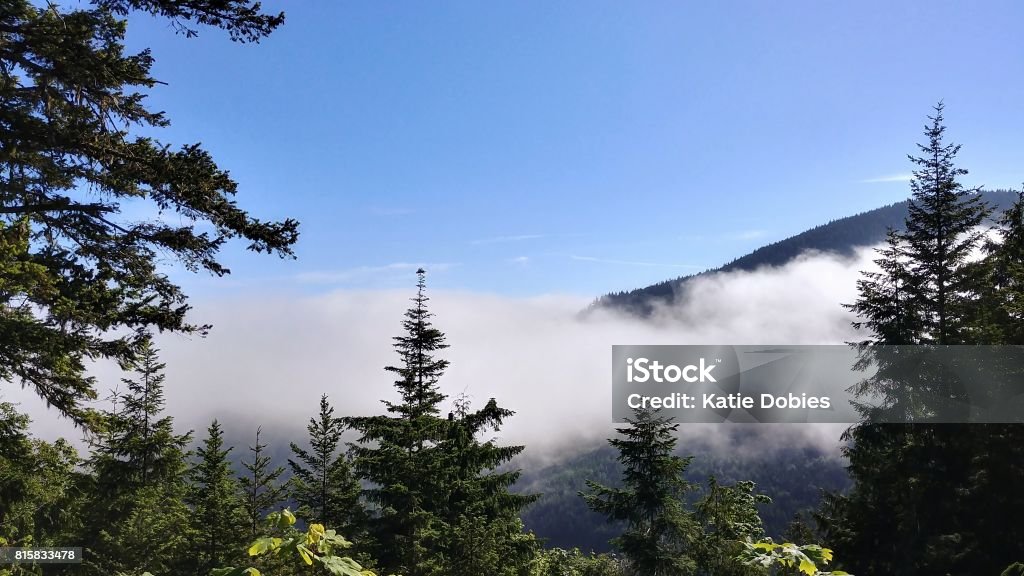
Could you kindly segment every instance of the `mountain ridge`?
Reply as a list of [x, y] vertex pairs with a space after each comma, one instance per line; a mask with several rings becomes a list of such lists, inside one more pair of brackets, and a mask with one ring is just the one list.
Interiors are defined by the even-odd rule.
[[[659, 304], [671, 304], [690, 279], [721, 272], [750, 271], [766, 266], [781, 266], [793, 260], [802, 253], [813, 250], [851, 256], [857, 248], [876, 244], [882, 241], [889, 229], [903, 230], [908, 212], [909, 199], [827, 222], [786, 238], [760, 247], [719, 267], [649, 285], [645, 287], [602, 295], [589, 305], [585, 312], [601, 309], [610, 309], [644, 318], [650, 317]], [[981, 197], [998, 213], [1008, 207], [1016, 197], [1017, 192], [1008, 190], [980, 191]]]

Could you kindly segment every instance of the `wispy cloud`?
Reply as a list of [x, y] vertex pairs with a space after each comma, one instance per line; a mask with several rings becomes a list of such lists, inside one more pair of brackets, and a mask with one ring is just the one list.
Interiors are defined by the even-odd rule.
[[527, 256], [520, 256], [513, 258], [509, 259], [509, 262], [521, 265], [525, 265], [529, 263], [531, 259]]
[[912, 181], [913, 175], [909, 173], [902, 173], [866, 179], [859, 181], [862, 183], [884, 183], [905, 182]]
[[543, 234], [523, 234], [517, 235], [500, 236], [473, 240], [469, 244], [476, 245], [514, 242], [546, 238], [549, 235]]
[[752, 240], [761, 238], [767, 235], [769, 233], [765, 230], [761, 229], [750, 229], [746, 230], [740, 231], [732, 235], [733, 238], [739, 240]]
[[611, 259], [607, 259], [588, 256], [570, 255], [571, 260], [591, 262], [606, 264], [654, 267], [681, 268], [700, 268], [700, 265], [690, 264], [668, 263], [623, 260]]
[[397, 262], [379, 266], [364, 266], [338, 270], [316, 271], [301, 273], [292, 277], [295, 281], [305, 284], [340, 284], [366, 280], [396, 272], [404, 273], [422, 268], [432, 272], [436, 272], [448, 270], [458, 265], [457, 263], [419, 263]]

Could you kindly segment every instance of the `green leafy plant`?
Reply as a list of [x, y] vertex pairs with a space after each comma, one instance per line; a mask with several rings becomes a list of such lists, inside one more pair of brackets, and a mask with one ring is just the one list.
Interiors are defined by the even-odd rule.
[[[334, 530], [327, 530], [322, 524], [314, 523], [309, 525], [305, 532], [295, 529], [296, 516], [287, 508], [279, 512], [273, 512], [267, 516], [267, 523], [271, 529], [280, 532], [283, 536], [266, 536], [258, 538], [248, 549], [248, 555], [255, 557], [269, 555], [293, 557], [306, 566], [318, 566], [323, 570], [335, 576], [376, 576], [375, 572], [365, 568], [348, 556], [338, 556], [337, 552], [348, 548], [353, 545]], [[262, 576], [258, 569], [251, 567], [228, 567], [211, 570], [211, 576]]]
[[778, 544], [773, 542], [769, 538], [758, 542], [744, 541], [744, 548], [738, 559], [748, 565], [768, 568], [795, 569], [798, 574], [810, 576], [851, 576], [847, 572], [839, 571], [824, 572], [819, 569], [832, 561], [833, 557], [833, 550], [813, 544], [800, 546], [793, 543]]

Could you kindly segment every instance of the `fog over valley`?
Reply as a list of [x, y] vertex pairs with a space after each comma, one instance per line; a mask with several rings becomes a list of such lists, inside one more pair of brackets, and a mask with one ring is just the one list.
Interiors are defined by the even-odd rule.
[[[516, 413], [496, 435], [504, 443], [527, 444], [523, 458], [548, 460], [601, 444], [612, 434], [610, 381], [611, 346], [620, 344], [840, 344], [855, 338], [849, 313], [839, 304], [855, 299], [858, 271], [872, 269], [873, 248], [860, 248], [849, 258], [810, 252], [781, 267], [701, 276], [689, 283], [674, 305], [660, 307], [653, 318], [642, 319], [603, 309], [582, 317], [589, 298], [561, 295], [519, 298], [469, 292], [435, 291], [427, 289], [435, 326], [446, 333], [450, 347], [443, 355], [452, 363], [439, 384], [450, 401], [463, 392], [477, 406], [493, 397]], [[412, 276], [408, 290], [372, 291], [340, 290], [313, 296], [255, 294], [241, 298], [194, 300], [193, 320], [214, 325], [208, 338], [159, 335], [156, 340], [166, 367], [166, 408], [180, 430], [195, 429], [199, 437], [213, 418], [219, 419], [242, 451], [260, 424], [276, 453], [290, 440], [304, 437], [306, 421], [315, 413], [320, 394], [328, 394], [339, 415], [368, 415], [383, 412], [382, 399], [396, 400], [392, 375], [382, 367], [398, 363], [391, 345], [414, 290]], [[706, 445], [708, 449], [754, 455], [782, 445], [813, 445], [833, 454], [843, 425], [705, 425], [687, 424], [680, 430], [685, 443]], [[4, 398], [16, 401], [33, 417], [33, 432], [44, 438], [81, 436], [70, 424], [45, 408], [32, 392], [11, 387]], [[111, 390], [123, 375], [115, 367], [104, 365], [94, 368], [101, 392]]]

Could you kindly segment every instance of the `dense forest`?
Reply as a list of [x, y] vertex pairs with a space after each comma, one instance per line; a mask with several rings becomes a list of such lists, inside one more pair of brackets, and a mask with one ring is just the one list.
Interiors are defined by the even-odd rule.
[[[703, 485], [712, 475], [719, 481], [731, 484], [741, 481], [753, 481], [758, 492], [769, 496], [772, 502], [757, 504], [766, 535], [783, 541], [795, 517], [807, 521], [825, 493], [845, 493], [850, 484], [843, 462], [832, 453], [826, 453], [814, 447], [786, 447], [780, 450], [738, 457], [702, 446], [695, 449], [688, 441], [684, 429], [676, 455], [693, 457], [684, 477], [691, 482]], [[585, 551], [612, 552], [610, 541], [622, 528], [618, 523], [606, 523], [577, 496], [585, 487], [588, 479], [617, 487], [621, 485], [621, 466], [612, 447], [607, 446], [567, 457], [563, 460], [537, 469], [525, 468], [515, 490], [541, 494], [537, 502], [523, 510], [522, 517], [525, 527], [551, 547], [570, 548], [577, 547]], [[692, 503], [696, 501], [696, 492], [688, 499]], [[761, 440], [750, 438], [750, 442]]]
[[[846, 478], [821, 454], [793, 449], [772, 452], [781, 465], [739, 463], [692, 452], [681, 441], [680, 426], [656, 411], [637, 409], [602, 449], [564, 467], [524, 475], [515, 462], [525, 448], [490, 439], [514, 414], [494, 398], [477, 405], [445, 391], [447, 338], [432, 315], [423, 268], [393, 341], [392, 395], [379, 414], [354, 416], [339, 408], [344, 399], [322, 396], [302, 438], [290, 438], [284, 462], [260, 434], [259, 415], [253, 415], [252, 445], [230, 446], [217, 419], [201, 432], [180, 429], [164, 408], [165, 367], [155, 343], [158, 333], [202, 334], [208, 326], [190, 323], [187, 296], [158, 266], [166, 258], [219, 277], [229, 272], [217, 257], [230, 240], [245, 242], [250, 250], [291, 258], [299, 223], [256, 220], [234, 202], [237, 185], [199, 144], [173, 149], [153, 137], [169, 120], [146, 107], [144, 90], [155, 85], [150, 51], [125, 54], [126, 14], [142, 11], [167, 20], [187, 38], [204, 28], [221, 29], [239, 43], [259, 41], [284, 23], [284, 14], [267, 14], [253, 1], [94, 0], [76, 8], [11, 0], [0, 7], [0, 382], [27, 387], [48, 404], [51, 415], [75, 421], [89, 446], [81, 452], [65, 439], [49, 442], [32, 436], [30, 419], [14, 404], [0, 401], [0, 547], [5, 558], [0, 575], [179, 576], [341, 575], [684, 576], [1024, 574], [1024, 497], [1024, 426], [1020, 424], [929, 424], [927, 405], [907, 405], [907, 397], [948, 391], [926, 362], [911, 382], [893, 380], [894, 362], [882, 345], [1024, 345], [1024, 193], [991, 195], [962, 187], [957, 145], [946, 142], [942, 103], [935, 108], [916, 153], [910, 200], [882, 212], [866, 232], [836, 233], [836, 247], [879, 233], [884, 219], [900, 213], [904, 224], [883, 233], [875, 269], [863, 272], [856, 301], [845, 303], [863, 337], [852, 345], [880, 369], [861, 384], [889, 410], [912, 410], [924, 423], [879, 425], [874, 407], [842, 436]], [[119, 201], [142, 200], [185, 217], [177, 222], [119, 220]], [[109, 402], [97, 404], [101, 384], [86, 368], [95, 360], [117, 361], [126, 375]], [[803, 249], [829, 247], [822, 230], [760, 255], [762, 263], [778, 263]], [[545, 545], [544, 531], [554, 515], [567, 527]], [[1005, 381], [1006, 393], [1024, 395], [1018, 377]], [[578, 540], [567, 538], [577, 522], [592, 525]], [[44, 547], [78, 547], [72, 560]], [[541, 515], [544, 491], [558, 506]]]

